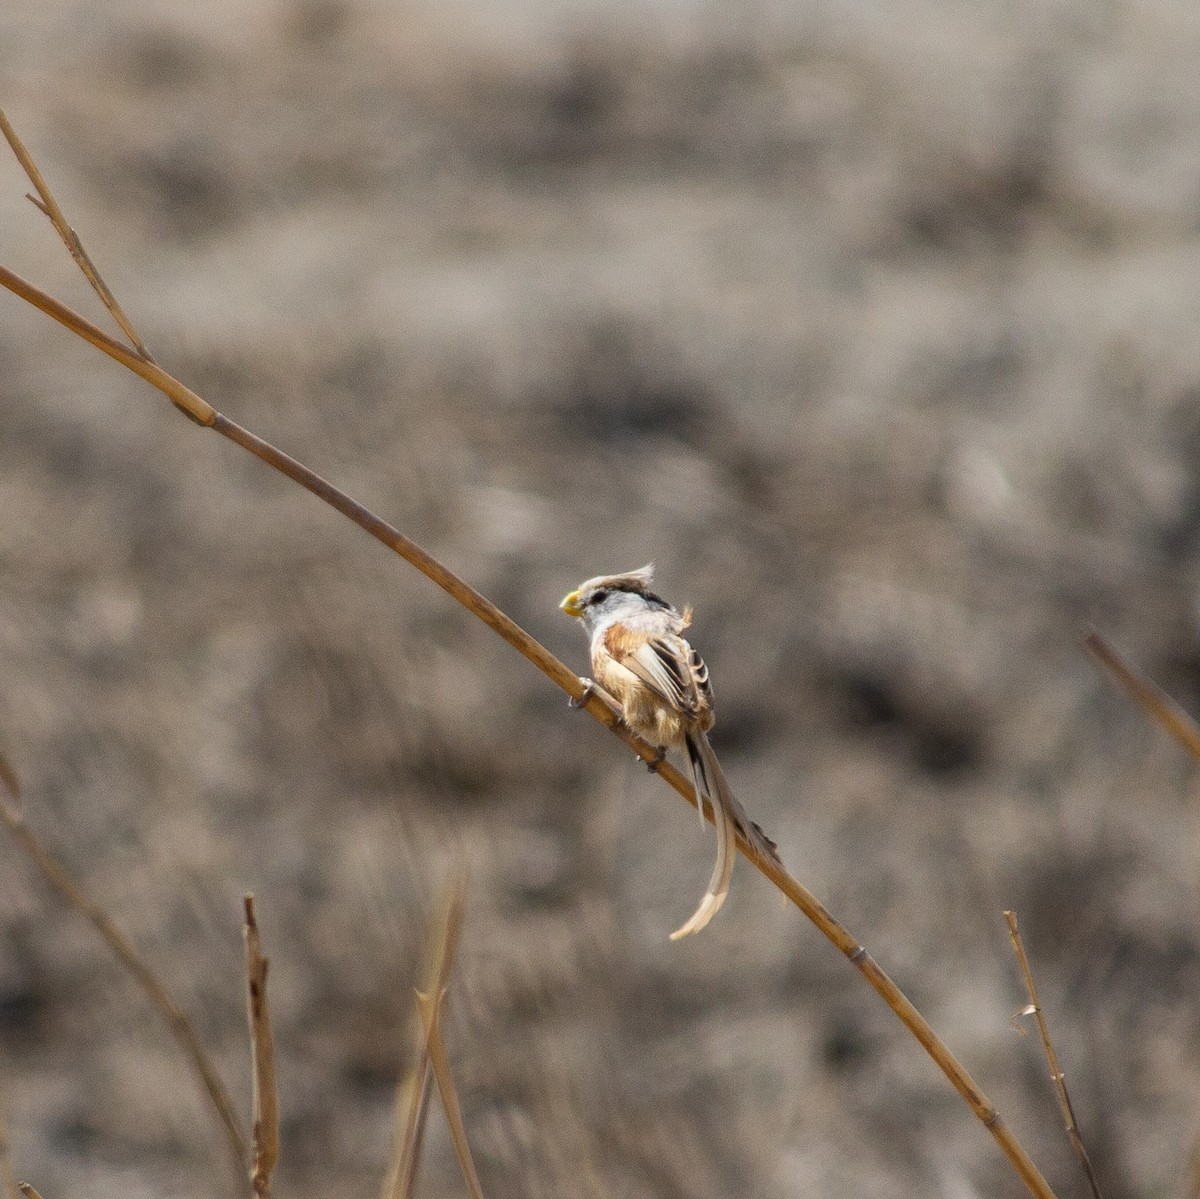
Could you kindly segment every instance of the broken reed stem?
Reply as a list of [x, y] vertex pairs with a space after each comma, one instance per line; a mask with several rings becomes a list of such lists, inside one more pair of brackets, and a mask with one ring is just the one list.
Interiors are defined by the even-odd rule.
[[426, 1050], [438, 1088], [456, 1154], [472, 1199], [483, 1199], [483, 1193], [472, 1158], [456, 1090], [441, 1031], [440, 1010], [446, 991], [431, 995], [415, 991], [416, 1006], [425, 1032]]
[[1095, 1199], [1102, 1199], [1099, 1183], [1083, 1142], [1063, 1074], [1051, 1041], [1046, 1020], [1040, 1004], [1032, 971], [1020, 935], [1017, 918], [1014, 912], [1006, 910], [1004, 915], [1029, 999], [1029, 1007], [1020, 1014], [1032, 1014], [1036, 1022], [1070, 1143], [1081, 1165]]
[[[25, 823], [17, 809], [5, 799], [0, 798], [0, 819], [46, 880], [71, 906], [88, 920], [162, 1015], [209, 1097], [224, 1128], [229, 1149], [240, 1187], [245, 1177], [246, 1148], [228, 1094], [194, 1031], [189, 1019], [154, 972], [138, 955], [132, 945], [104, 910], [88, 898], [44, 847]], [[11, 769], [6, 763], [0, 777], [6, 781], [13, 777]]]
[[1093, 628], [1085, 637], [1083, 643], [1088, 652], [1109, 671], [1135, 701], [1150, 714], [1152, 718], [1185, 747], [1194, 758], [1200, 760], [1200, 726], [1161, 688], [1124, 658], [1106, 638]]
[[279, 1130], [274, 1048], [267, 991], [268, 960], [262, 956], [252, 893], [244, 897], [244, 932], [247, 980], [248, 1023], [252, 1054], [252, 1102], [253, 1158], [251, 1180], [254, 1194], [265, 1199], [270, 1195], [271, 1175], [279, 1157]]
[[[429, 1050], [429, 1034], [417, 1011], [418, 1052], [414, 1067], [398, 1091], [393, 1155], [382, 1194], [384, 1199], [412, 1199], [427, 1113], [431, 1074]], [[466, 872], [462, 870], [447, 891], [430, 938], [427, 993], [445, 994], [464, 919], [466, 895]]]
[[[406, 560], [496, 632], [587, 711], [649, 763], [657, 760], [657, 749], [626, 728], [613, 701], [595, 688], [588, 693], [580, 678], [498, 608], [405, 535], [302, 464], [229, 419], [146, 358], [120, 344], [78, 314], [2, 266], [0, 283], [156, 387], [197, 424], [213, 428], [325, 501]], [[740, 851], [850, 960], [942, 1070], [951, 1084], [989, 1131], [1029, 1191], [1042, 1199], [1052, 1199], [1053, 1191], [992, 1104], [905, 995], [857, 941], [782, 865], [756, 854], [742, 836], [738, 837]], [[696, 803], [691, 784], [671, 765], [663, 763], [656, 772], [694, 807]]]
[[26, 1182], [18, 1182], [18, 1187], [22, 1196], [26, 1199], [42, 1199], [40, 1193], [30, 1184]]

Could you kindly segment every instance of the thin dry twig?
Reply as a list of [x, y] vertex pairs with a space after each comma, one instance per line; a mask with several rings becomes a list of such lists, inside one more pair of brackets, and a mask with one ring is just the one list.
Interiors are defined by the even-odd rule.
[[415, 1189], [416, 1177], [429, 1107], [429, 1092], [432, 1079], [427, 1031], [423, 1030], [419, 1041], [417, 1062], [412, 1072], [405, 1077], [397, 1095], [394, 1146], [382, 1193], [383, 1199], [412, 1199]]
[[271, 1175], [279, 1157], [279, 1129], [274, 1047], [267, 991], [268, 959], [262, 956], [252, 893], [244, 897], [244, 932], [247, 978], [247, 995], [249, 1030], [252, 1054], [252, 1099], [253, 1155], [251, 1178], [254, 1195], [265, 1198], [270, 1194]]
[[40, 1194], [31, 1184], [24, 1182], [19, 1182], [18, 1185], [21, 1195], [28, 1199], [43, 1199]]
[[[428, 1098], [431, 1079], [431, 1065], [429, 1053], [429, 1033], [422, 1020], [418, 1019], [419, 1047], [415, 1065], [401, 1086], [396, 1108], [396, 1126], [392, 1159], [383, 1191], [383, 1199], [412, 1199], [428, 1107]], [[462, 871], [447, 891], [431, 935], [427, 989], [430, 994], [445, 994], [449, 978], [461, 931], [466, 902], [466, 873]]]
[[440, 1010], [445, 994], [444, 990], [433, 996], [419, 991], [415, 992], [417, 1009], [424, 1027], [427, 1052], [445, 1112], [456, 1154], [472, 1199], [483, 1199], [483, 1193], [471, 1154], [456, 1090], [441, 1031]]
[[1029, 1005], [1021, 1014], [1030, 1014], [1035, 1018], [1045, 1055], [1051, 1071], [1051, 1077], [1063, 1116], [1068, 1137], [1087, 1179], [1094, 1199], [1102, 1199], [1099, 1183], [1083, 1142], [1063, 1074], [1051, 1041], [1046, 1020], [1040, 1004], [1032, 971], [1020, 935], [1017, 918], [1014, 912], [1005, 910], [1004, 914], [1028, 995]]
[[[617, 705], [597, 688], [589, 688], [579, 677], [497, 607], [406, 536], [308, 468], [228, 418], [161, 369], [122, 346], [78, 314], [7, 269], [0, 266], [1, 284], [155, 386], [196, 423], [215, 429], [326, 502], [405, 559], [497, 633], [648, 763], [658, 763], [658, 749], [631, 732], [622, 722]], [[739, 849], [853, 964], [933, 1059], [962, 1098], [989, 1131], [1027, 1188], [1041, 1199], [1052, 1199], [1051, 1188], [994, 1106], [905, 995], [856, 940], [783, 865], [759, 854], [738, 834]], [[663, 762], [656, 772], [694, 807], [693, 786], [672, 766]]]
[[195, 423], [210, 427], [216, 422], [216, 410], [155, 363], [119, 342], [67, 306], [6, 268], [0, 266], [0, 284], [51, 317], [83, 339], [149, 382]]
[[108, 287], [92, 263], [81, 241], [55, 200], [35, 163], [4, 113], [0, 109], [0, 130], [39, 195], [27, 197], [48, 217], [90, 285], [143, 359], [150, 363], [153, 359]]
[[[1185, 748], [1194, 759], [1200, 760], [1200, 725], [1163, 689], [1119, 652], [1111, 642], [1095, 629], [1091, 629], [1083, 639], [1084, 648], [1115, 678], [1136, 703]], [[1188, 1195], [1200, 1198], [1200, 1136], [1193, 1143], [1189, 1171]]]
[[[138, 955], [132, 945], [104, 910], [85, 895], [24, 822], [20, 813], [8, 800], [0, 796], [0, 819], [49, 884], [94, 927], [113, 953], [161, 1013], [208, 1095], [225, 1130], [227, 1142], [239, 1182], [244, 1179], [246, 1149], [228, 1094], [186, 1015], [154, 972]], [[13, 775], [11, 768], [6, 762], [0, 773], [0, 782]]]
[[1090, 654], [1108, 670], [1134, 700], [1161, 726], [1185, 747], [1194, 758], [1200, 759], [1200, 726], [1159, 686], [1122, 656], [1104, 636], [1093, 629], [1084, 637], [1083, 644]]

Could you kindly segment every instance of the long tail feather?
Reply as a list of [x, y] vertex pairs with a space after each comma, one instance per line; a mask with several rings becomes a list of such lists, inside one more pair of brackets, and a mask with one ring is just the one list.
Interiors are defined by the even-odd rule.
[[[748, 814], [734, 795], [721, 767], [719, 760], [705, 736], [700, 735], [695, 738], [696, 744], [695, 757], [699, 760], [704, 780], [703, 788], [706, 794], [716, 793], [720, 801], [726, 804], [732, 815], [738, 832], [759, 860], [769, 860], [782, 865], [777, 845]], [[689, 758], [694, 754], [689, 743]], [[693, 773], [697, 767], [693, 761]]]
[[769, 860], [782, 865], [776, 843], [750, 818], [741, 804], [733, 794], [714, 751], [704, 736], [702, 740], [704, 755], [704, 764], [706, 775], [721, 801], [727, 805], [733, 817], [736, 829], [759, 860]]
[[703, 812], [704, 797], [711, 803], [717, 836], [717, 853], [713, 871], [705, 894], [696, 910], [686, 923], [670, 935], [671, 941], [701, 931], [719, 911], [729, 891], [736, 850], [737, 817], [740, 807], [732, 794], [714, 753], [702, 731], [688, 737], [687, 746], [692, 768], [698, 808]]

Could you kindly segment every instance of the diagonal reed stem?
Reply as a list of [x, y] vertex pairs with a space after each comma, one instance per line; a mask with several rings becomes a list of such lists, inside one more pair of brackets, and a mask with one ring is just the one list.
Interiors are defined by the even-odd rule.
[[[575, 700], [584, 700], [581, 707], [633, 749], [647, 764], [656, 761], [659, 751], [626, 727], [614, 702], [596, 688], [588, 692], [578, 676], [502, 611], [408, 537], [298, 461], [200, 401], [213, 417], [203, 422], [328, 503], [376, 539], [399, 554], [501, 636]], [[853, 964], [939, 1066], [949, 1081], [991, 1134], [1032, 1194], [1049, 1199], [1054, 1193], [991, 1102], [901, 990], [850, 932], [783, 866], [757, 854], [739, 834], [739, 847], [748, 860], [778, 888]], [[0, 284], [22, 296], [38, 295], [37, 307], [163, 391], [174, 402], [180, 393], [194, 394], [173, 379], [171, 388], [159, 387], [160, 368], [138, 369], [128, 362], [133, 355], [94, 326], [0, 266]], [[656, 772], [687, 801], [695, 805], [693, 788], [670, 763], [661, 763]], [[69, 320], [59, 316], [60, 309], [69, 314]]]
[[[579, 677], [496, 606], [405, 535], [306, 466], [228, 418], [153, 363], [122, 345], [72, 310], [7, 269], [0, 266], [1, 284], [152, 384], [197, 423], [215, 430], [314, 494], [406, 560], [501, 636], [590, 714], [649, 763], [657, 762], [658, 749], [631, 732], [621, 720], [615, 703], [598, 689], [587, 688]], [[1042, 1199], [1054, 1199], [1052, 1190], [991, 1102], [902, 991], [850, 932], [782, 865], [756, 853], [740, 834], [737, 842], [744, 856], [818, 928], [851, 962], [918, 1041], [996, 1141], [1029, 1191]], [[691, 785], [672, 765], [661, 763], [656, 772], [694, 807], [696, 802]]]

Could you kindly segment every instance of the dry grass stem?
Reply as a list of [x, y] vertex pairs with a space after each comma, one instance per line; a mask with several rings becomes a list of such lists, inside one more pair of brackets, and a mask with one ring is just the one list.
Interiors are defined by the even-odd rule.
[[273, 1037], [267, 992], [268, 960], [262, 956], [252, 894], [244, 896], [244, 929], [247, 981], [248, 1017], [252, 1055], [253, 1155], [251, 1178], [254, 1194], [263, 1197], [269, 1196], [271, 1175], [279, 1157], [279, 1125]]
[[1013, 911], [1004, 911], [1005, 917], [1029, 999], [1029, 1007], [1021, 1014], [1030, 1014], [1034, 1016], [1047, 1060], [1071, 1145], [1082, 1166], [1094, 1199], [1102, 1199], [1099, 1183], [1083, 1142], [1063, 1074], [1061, 1070], [1049, 1035], [1048, 1026], [1041, 1008], [1033, 975], [1020, 935], [1017, 918]]
[[110, 290], [94, 266], [74, 229], [70, 226], [35, 163], [19, 138], [4, 112], [0, 109], [0, 129], [39, 195], [28, 197], [50, 220], [85, 277], [119, 326], [145, 361], [153, 361], [150, 353], [136, 333]]
[[[8, 800], [0, 797], [0, 820], [54, 890], [91, 923], [116, 957], [132, 976], [163, 1017], [191, 1064], [222, 1124], [239, 1183], [244, 1179], [246, 1148], [228, 1095], [213, 1065], [198, 1039], [189, 1019], [154, 972], [140, 957], [106, 912], [85, 895], [24, 822], [20, 813]], [[0, 775], [0, 780], [9, 778], [13, 773], [7, 763]]]
[[156, 387], [177, 407], [198, 424], [212, 427], [216, 417], [215, 409], [152, 361], [119, 342], [73, 310], [6, 268], [0, 265], [0, 284], [57, 321], [65, 327]]
[[[648, 763], [657, 761], [658, 749], [625, 728], [615, 703], [598, 689], [589, 689], [578, 676], [497, 607], [406, 536], [302, 464], [225, 417], [161, 369], [116, 342], [85, 319], [1, 266], [0, 283], [157, 387], [196, 422], [216, 430], [319, 497], [405, 559], [497, 633]], [[739, 849], [853, 964], [936, 1062], [955, 1089], [989, 1131], [1031, 1193], [1046, 1199], [1054, 1193], [990, 1101], [913, 1005], [854, 937], [779, 863], [763, 857], [739, 834]], [[674, 767], [663, 763], [656, 772], [688, 802], [695, 803], [692, 785]]]
[[[431, 1070], [429, 1051], [429, 1034], [418, 1012], [418, 1051], [414, 1066], [400, 1089], [396, 1109], [396, 1126], [392, 1158], [383, 1192], [383, 1199], [412, 1199], [428, 1107]], [[466, 875], [462, 872], [448, 890], [430, 939], [427, 993], [445, 994], [459, 938], [465, 910]]]
[[445, 990], [431, 995], [419, 991], [415, 993], [417, 1009], [424, 1027], [427, 1052], [445, 1112], [456, 1154], [472, 1199], [483, 1199], [482, 1190], [470, 1151], [459, 1103], [441, 1032], [440, 1011], [445, 994]]
[[18, 1187], [21, 1194], [26, 1199], [42, 1199], [41, 1195], [32, 1185], [25, 1182], [19, 1182]]
[[1122, 656], [1099, 632], [1091, 630], [1084, 639], [1084, 646], [1114, 677], [1138, 704], [1146, 710], [1161, 726], [1181, 743], [1196, 759], [1200, 760], [1200, 726], [1163, 690]]

